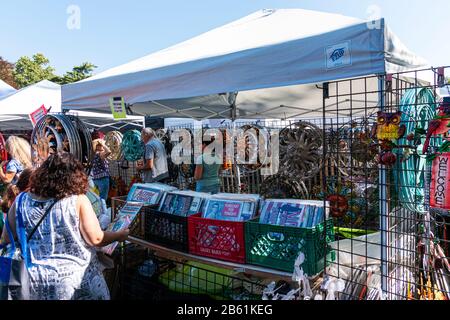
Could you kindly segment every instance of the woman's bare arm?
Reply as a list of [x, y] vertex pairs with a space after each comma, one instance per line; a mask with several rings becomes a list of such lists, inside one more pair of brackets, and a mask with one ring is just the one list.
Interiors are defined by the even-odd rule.
[[121, 242], [126, 240], [129, 233], [129, 229], [117, 232], [107, 232], [102, 231], [101, 227], [89, 200], [84, 194], [78, 197], [77, 205], [80, 219], [80, 230], [82, 235], [84, 239], [89, 245], [97, 247], [103, 247], [108, 245], [116, 241], [120, 241]]
[[194, 175], [194, 180], [198, 181], [202, 179], [203, 173], [203, 165], [196, 165]]
[[[9, 211], [7, 217], [9, 224], [10, 227], [14, 237], [17, 237], [16, 232], [16, 225], [15, 221], [16, 211], [16, 202], [14, 202]], [[4, 225], [0, 242], [2, 244], [7, 244], [11, 242], [9, 238], [9, 236], [5, 226]]]

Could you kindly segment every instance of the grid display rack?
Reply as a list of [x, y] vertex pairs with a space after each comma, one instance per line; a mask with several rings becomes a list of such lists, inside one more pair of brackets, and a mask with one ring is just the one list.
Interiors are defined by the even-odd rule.
[[[345, 300], [374, 300], [378, 299], [399, 300], [438, 299], [447, 301], [450, 297], [449, 277], [450, 271], [448, 230], [450, 223], [448, 208], [436, 209], [430, 203], [433, 180], [433, 160], [448, 151], [447, 134], [432, 134], [433, 128], [439, 121], [447, 125], [446, 116], [450, 117], [450, 108], [446, 108], [441, 96], [447, 88], [445, 78], [449, 68], [430, 69], [394, 74], [384, 74], [324, 83], [317, 88], [323, 91], [323, 105], [300, 119], [279, 121], [263, 124], [270, 130], [279, 130], [281, 138], [299, 138], [303, 143], [305, 130], [315, 139], [316, 147], [315, 151], [320, 157], [313, 169], [314, 173], [301, 176], [284, 174], [264, 178], [259, 169], [246, 171], [235, 165], [223, 174], [222, 192], [258, 193], [268, 198], [272, 197], [323, 200], [333, 219], [333, 232], [324, 228], [324, 238], [333, 233], [335, 241], [330, 244], [335, 254], [327, 255], [322, 267], [324, 281], [342, 280], [345, 286], [337, 298]], [[131, 237], [131, 242], [152, 251], [157, 257], [183, 264], [192, 261], [272, 279], [292, 280], [292, 274], [254, 266], [216, 260], [181, 252], [145, 241], [139, 237]], [[188, 189], [188, 183], [179, 182]], [[430, 148], [423, 148], [429, 142]]]
[[[343, 205], [347, 213], [341, 218], [335, 219], [336, 226], [360, 230], [360, 236], [352, 235], [345, 240], [336, 242], [337, 259], [325, 270], [328, 276], [344, 279], [347, 283], [340, 299], [360, 300], [365, 299], [411, 300], [421, 299], [434, 300], [447, 300], [450, 296], [448, 258], [445, 218], [431, 214], [429, 209], [431, 168], [429, 158], [442, 144], [442, 136], [430, 134], [441, 104], [438, 93], [444, 85], [445, 68], [434, 69], [324, 83], [323, 119], [332, 112], [335, 116], [333, 122], [324, 126], [325, 131], [338, 133], [334, 145], [328, 145], [323, 158], [344, 157], [347, 163], [337, 176], [324, 175], [324, 184], [343, 198], [344, 203], [331, 203], [332, 210], [337, 211]], [[429, 135], [431, 139], [429, 151], [424, 151]], [[436, 232], [444, 237], [443, 241], [435, 236]], [[421, 79], [433, 79], [429, 83]]]

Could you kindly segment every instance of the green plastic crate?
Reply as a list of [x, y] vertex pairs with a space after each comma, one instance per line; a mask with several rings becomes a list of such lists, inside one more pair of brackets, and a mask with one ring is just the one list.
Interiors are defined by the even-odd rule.
[[[328, 244], [334, 240], [334, 233], [333, 220], [329, 219], [326, 223], [326, 237], [324, 233], [325, 222], [313, 228], [300, 228], [261, 224], [256, 220], [250, 221], [245, 224], [246, 260], [248, 264], [251, 264], [288, 272], [294, 272], [294, 264], [300, 252], [305, 253], [305, 261], [302, 266], [304, 272], [309, 276], [314, 276], [322, 272], [327, 264], [335, 260], [335, 253]], [[326, 261], [323, 261], [326, 253]]]

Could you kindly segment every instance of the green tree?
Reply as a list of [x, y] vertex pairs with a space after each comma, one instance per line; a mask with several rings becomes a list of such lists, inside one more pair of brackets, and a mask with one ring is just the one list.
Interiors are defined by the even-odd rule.
[[17, 84], [14, 80], [13, 70], [14, 72], [14, 64], [0, 57], [0, 79], [4, 81], [8, 84], [15, 88], [17, 88]]
[[88, 62], [84, 62], [79, 66], [75, 66], [72, 71], [69, 71], [65, 73], [62, 77], [58, 77], [53, 80], [54, 81], [60, 84], [66, 84], [76, 82], [87, 78], [91, 76], [92, 76], [92, 72], [98, 67], [93, 64]]
[[15, 68], [13, 72], [15, 82], [16, 82], [19, 88], [22, 88], [44, 80], [51, 80], [55, 78], [54, 71], [56, 70], [50, 66], [50, 60], [40, 53], [37, 53], [30, 58], [26, 56], [20, 58], [15, 65]]

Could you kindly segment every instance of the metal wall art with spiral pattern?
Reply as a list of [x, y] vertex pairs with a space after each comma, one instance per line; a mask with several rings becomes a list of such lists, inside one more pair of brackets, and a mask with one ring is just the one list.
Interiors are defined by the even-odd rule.
[[93, 157], [92, 142], [89, 131], [82, 121], [75, 116], [62, 114], [49, 114], [39, 121], [33, 131], [31, 139], [32, 153], [32, 160], [34, 165], [38, 166], [44, 162], [50, 155], [60, 151], [64, 152], [68, 152], [74, 155], [86, 168], [90, 168]]
[[109, 160], [116, 161], [121, 160], [123, 155], [122, 154], [122, 148], [123, 134], [118, 131], [111, 131], [106, 134], [105, 138], [105, 142], [107, 146], [110, 150], [111, 154], [108, 158]]
[[288, 177], [305, 181], [313, 178], [318, 174], [322, 167], [323, 163], [323, 130], [311, 123], [303, 121], [299, 121], [286, 127], [280, 133], [280, 141], [279, 145], [280, 151], [280, 162], [279, 166], [282, 174]]
[[141, 133], [137, 130], [133, 130], [126, 132], [123, 136], [121, 148], [123, 153], [123, 157], [127, 160], [132, 162], [137, 161], [143, 158], [144, 154], [144, 144], [141, 139]]
[[268, 199], [309, 199], [309, 193], [307, 188], [303, 181], [297, 180], [296, 179], [292, 180], [287, 177], [280, 174], [269, 176], [261, 185], [261, 195]]
[[[271, 156], [268, 154], [269, 148], [269, 144], [268, 137], [260, 132], [264, 130], [261, 126], [253, 124], [246, 124], [248, 125], [241, 126], [239, 130], [243, 130], [244, 134], [244, 139], [236, 139], [236, 155], [240, 155], [238, 153], [244, 151], [244, 159], [239, 159], [245, 164], [240, 164], [239, 167], [242, 173], [256, 171], [262, 168], [266, 162], [267, 159], [261, 159], [260, 154]], [[264, 148], [264, 150], [260, 150], [260, 148]], [[261, 138], [261, 143], [259, 141]]]

